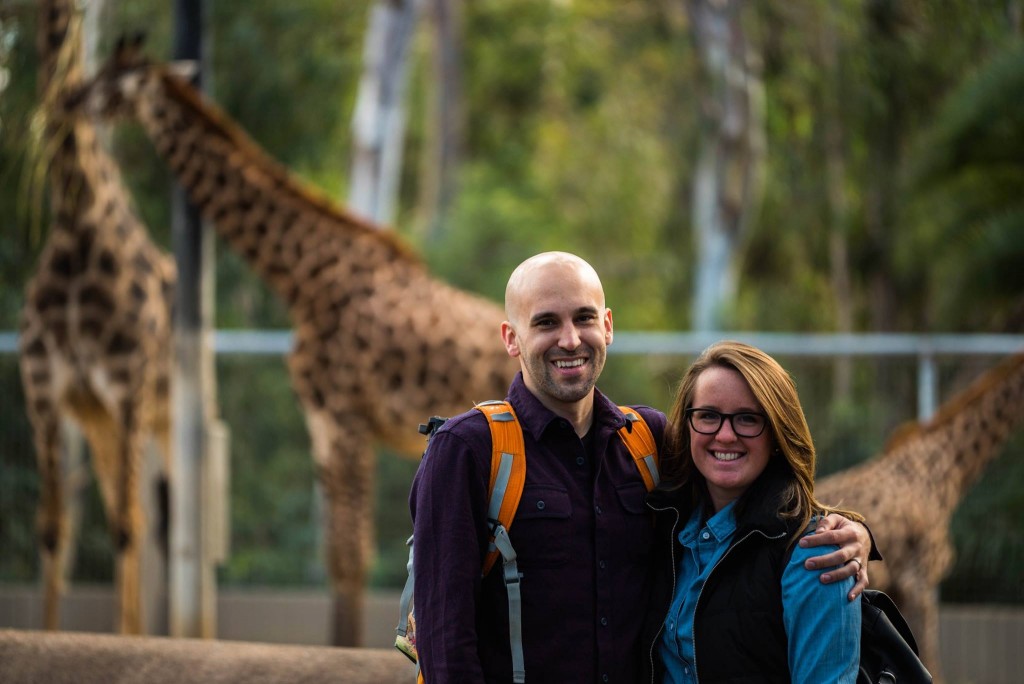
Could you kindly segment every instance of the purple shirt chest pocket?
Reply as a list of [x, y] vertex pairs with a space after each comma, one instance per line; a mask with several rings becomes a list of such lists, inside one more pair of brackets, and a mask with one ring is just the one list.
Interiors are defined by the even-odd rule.
[[521, 570], [556, 567], [566, 564], [570, 559], [572, 507], [569, 494], [566, 490], [554, 486], [538, 485], [527, 485], [524, 489], [510, 532], [510, 537], [518, 558], [518, 565]]

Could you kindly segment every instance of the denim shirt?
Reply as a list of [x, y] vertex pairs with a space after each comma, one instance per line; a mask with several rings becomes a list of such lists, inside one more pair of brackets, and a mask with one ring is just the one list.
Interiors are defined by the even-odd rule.
[[[848, 601], [847, 596], [854, 583], [853, 578], [827, 585], [820, 583], [818, 573], [803, 569], [803, 562], [809, 557], [826, 553], [839, 547], [800, 548], [796, 546], [782, 576], [782, 600], [783, 620], [788, 640], [788, 658], [792, 682], [811, 684], [826, 682], [852, 684], [857, 678], [861, 615], [859, 601]], [[684, 549], [679, 562], [679, 578], [659, 648], [665, 668], [664, 684], [696, 684], [693, 630], [697, 601], [706, 580], [731, 545], [736, 529], [733, 502], [715, 514], [702, 526], [702, 510], [696, 509], [677, 536]]]

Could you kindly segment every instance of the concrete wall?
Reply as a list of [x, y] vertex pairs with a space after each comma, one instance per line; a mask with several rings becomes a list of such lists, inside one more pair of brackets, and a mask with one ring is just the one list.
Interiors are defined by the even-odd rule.
[[[326, 591], [300, 590], [222, 590], [218, 592], [217, 611], [217, 639], [305, 645], [330, 645], [330, 618], [331, 604]], [[61, 627], [66, 631], [112, 633], [115, 622], [112, 592], [109, 586], [73, 586], [62, 602]], [[40, 591], [34, 587], [0, 585], [0, 628], [42, 629], [42, 600]], [[399, 592], [371, 593], [367, 600], [365, 630], [366, 646], [374, 648], [393, 648], [397, 621]]]
[[232, 641], [129, 636], [76, 632], [44, 632], [36, 630], [0, 630], [0, 680], [6, 684], [178, 684], [183, 681], [210, 684], [325, 684], [331, 682], [350, 684], [412, 684], [416, 668], [396, 649], [337, 648], [253, 643]]

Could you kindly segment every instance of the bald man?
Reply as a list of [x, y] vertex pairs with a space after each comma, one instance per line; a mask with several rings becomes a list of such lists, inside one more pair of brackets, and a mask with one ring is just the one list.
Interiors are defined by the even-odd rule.
[[[595, 388], [613, 338], [612, 316], [598, 275], [584, 259], [564, 252], [544, 252], [525, 261], [510, 275], [505, 296], [506, 317], [499, 331], [509, 355], [520, 360], [521, 368], [507, 395], [522, 427], [528, 465], [525, 486], [509, 536], [517, 555], [522, 601], [522, 651], [529, 684], [577, 682], [639, 682], [648, 650], [639, 640], [644, 619], [653, 528], [642, 477], [617, 432], [626, 422], [616, 404]], [[481, 577], [480, 571], [490, 538], [487, 509], [492, 440], [485, 415], [472, 410], [448, 420], [433, 436], [413, 484], [410, 499], [416, 543], [414, 559], [417, 649], [425, 682], [513, 682], [508, 597], [500, 569]], [[867, 558], [867, 535], [859, 525], [844, 526], [841, 519], [825, 526], [836, 527], [819, 542], [846, 544], [831, 556]], [[660, 445], [667, 419], [660, 411], [636, 405]], [[825, 581], [839, 581], [855, 571], [835, 572]], [[836, 559], [825, 555], [819, 568], [837, 565]], [[866, 572], [855, 591], [863, 590]]]

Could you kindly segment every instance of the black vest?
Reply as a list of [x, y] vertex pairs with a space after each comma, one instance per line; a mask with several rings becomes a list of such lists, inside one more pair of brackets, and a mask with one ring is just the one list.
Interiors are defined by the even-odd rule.
[[[789, 683], [788, 644], [782, 617], [781, 575], [795, 527], [778, 518], [775, 513], [784, 482], [766, 470], [751, 490], [739, 515], [733, 542], [718, 566], [713, 570], [701, 592], [696, 609], [694, 633], [695, 664], [700, 683]], [[661, 578], [668, 571], [669, 582], [659, 583], [652, 612], [662, 621], [672, 600], [671, 579], [675, 574], [669, 565], [682, 553], [677, 537], [680, 526], [689, 518], [691, 507], [669, 492], [657, 492], [649, 500], [653, 508], [669, 507], [679, 511], [678, 521], [672, 524], [673, 510], [660, 515], [658, 542], [665, 551], [674, 546], [674, 556], [659, 552]], [[660, 662], [657, 653], [660, 623], [650, 628], [653, 662]], [[660, 681], [662, 673], [658, 670], [652, 681]]]

